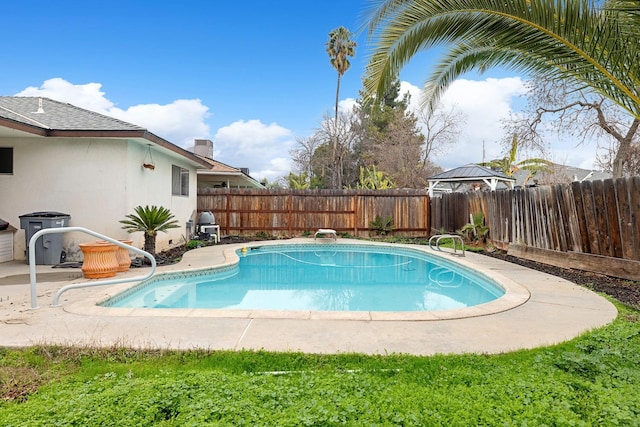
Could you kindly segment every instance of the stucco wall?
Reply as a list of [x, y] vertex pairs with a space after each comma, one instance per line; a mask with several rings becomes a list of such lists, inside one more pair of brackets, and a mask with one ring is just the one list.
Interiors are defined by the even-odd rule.
[[[142, 159], [149, 158], [147, 146], [142, 147], [138, 144], [130, 143], [128, 148], [129, 152], [128, 180], [127, 203], [129, 210], [121, 215], [123, 219], [125, 214], [132, 213], [134, 208], [139, 205], [159, 205], [167, 208], [172, 212], [181, 228], [171, 229], [166, 233], [159, 233], [156, 242], [158, 251], [180, 244], [186, 237], [186, 222], [194, 218], [197, 205], [197, 182], [196, 169], [186, 161], [174, 156], [170, 157], [162, 153], [159, 148], [151, 148], [151, 156], [155, 165], [154, 171], [142, 167]], [[173, 164], [189, 170], [189, 196], [172, 195], [172, 168]], [[131, 236], [140, 248], [144, 242], [142, 233], [136, 233]]]
[[[138, 205], [160, 205], [170, 209], [182, 227], [167, 234], [159, 233], [157, 245], [158, 250], [181, 243], [182, 237], [185, 233], [185, 224], [196, 208], [196, 170], [188, 161], [173, 153], [152, 148], [153, 160], [156, 166], [154, 170], [142, 168], [142, 163], [149, 150], [148, 146], [136, 141], [121, 139], [31, 138], [0, 138], [0, 146], [14, 147], [14, 175], [0, 175], [0, 217], [8, 221], [18, 229], [14, 236], [14, 259], [25, 259], [25, 233], [20, 228], [19, 216], [38, 211], [56, 211], [71, 215], [69, 226], [84, 227], [117, 239], [133, 238], [135, 246], [142, 247], [144, 238], [141, 233], [127, 234], [118, 223]], [[172, 163], [190, 170], [190, 193], [188, 197], [171, 195], [171, 167]], [[69, 260], [80, 260], [78, 242], [96, 240], [91, 236], [79, 233], [66, 233], [62, 241]]]

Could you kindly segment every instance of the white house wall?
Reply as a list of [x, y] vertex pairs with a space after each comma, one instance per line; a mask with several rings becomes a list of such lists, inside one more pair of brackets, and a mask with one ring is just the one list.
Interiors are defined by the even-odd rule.
[[[139, 205], [156, 205], [165, 207], [170, 210], [181, 228], [171, 229], [166, 233], [158, 233], [156, 245], [158, 251], [180, 244], [187, 238], [186, 225], [190, 219], [194, 219], [197, 206], [197, 182], [196, 169], [185, 160], [174, 155], [170, 157], [161, 153], [160, 149], [152, 147], [150, 153], [156, 168], [152, 170], [142, 167], [143, 160], [148, 159], [148, 147], [132, 142], [129, 145], [128, 185], [127, 198], [128, 211], [124, 214], [133, 213], [134, 208]], [[181, 167], [189, 170], [189, 196], [172, 195], [172, 165]], [[136, 233], [130, 236], [142, 248], [144, 241], [142, 233]]]
[[[84, 227], [117, 239], [133, 238], [135, 246], [142, 247], [144, 239], [142, 233], [127, 234], [118, 223], [138, 205], [159, 205], [169, 208], [179, 221], [181, 228], [158, 234], [158, 250], [180, 243], [185, 231], [185, 224], [196, 208], [196, 169], [178, 155], [172, 160], [167, 153], [153, 152], [153, 158], [156, 166], [154, 171], [142, 168], [142, 161], [148, 148], [135, 141], [122, 139], [54, 138], [29, 137], [25, 138], [0, 138], [0, 146], [13, 147], [14, 159], [14, 175], [0, 175], [0, 217], [19, 229], [14, 235], [14, 259], [26, 259], [25, 233], [20, 228], [19, 215], [40, 211], [55, 211], [71, 215], [69, 226]], [[172, 163], [190, 170], [190, 193], [188, 197], [171, 195], [171, 167]], [[70, 260], [79, 259], [78, 242], [94, 240], [92, 236], [79, 233], [67, 233], [63, 239], [63, 246]]]

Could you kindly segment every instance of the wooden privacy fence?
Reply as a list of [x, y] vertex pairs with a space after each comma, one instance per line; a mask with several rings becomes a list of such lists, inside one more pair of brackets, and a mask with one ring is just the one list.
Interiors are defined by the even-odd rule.
[[439, 199], [432, 199], [432, 228], [440, 230], [455, 231], [470, 222], [469, 215], [476, 212], [483, 212], [492, 242], [502, 248], [508, 248], [510, 254], [568, 268], [574, 268], [607, 273], [640, 281], [640, 176], [613, 180], [576, 182], [568, 184], [505, 191], [456, 193], [446, 194]]
[[254, 234], [262, 232], [274, 235], [296, 236], [306, 232], [313, 232], [320, 228], [329, 228], [361, 237], [369, 236], [372, 232], [370, 224], [378, 215], [383, 219], [389, 217], [393, 219], [394, 231], [407, 236], [428, 236], [430, 229], [430, 211], [429, 198], [425, 191], [411, 190], [342, 190], [338, 191], [324, 190], [275, 190], [218, 188], [199, 190], [198, 195], [198, 211], [209, 211], [213, 212], [223, 234]]
[[470, 222], [470, 214], [482, 212], [490, 232], [491, 241], [513, 255], [563, 267], [604, 273], [640, 281], [640, 176], [622, 179], [566, 184], [506, 191], [454, 193], [430, 200], [425, 191], [407, 190], [364, 191], [358, 190], [319, 190], [307, 191], [240, 189], [206, 189], [198, 193], [198, 211], [210, 210], [214, 213], [224, 235], [264, 233], [291, 237], [322, 228], [328, 228], [365, 238], [375, 232], [370, 223], [379, 215], [382, 219], [393, 218], [394, 233], [406, 236], [428, 236], [437, 231], [455, 232]]

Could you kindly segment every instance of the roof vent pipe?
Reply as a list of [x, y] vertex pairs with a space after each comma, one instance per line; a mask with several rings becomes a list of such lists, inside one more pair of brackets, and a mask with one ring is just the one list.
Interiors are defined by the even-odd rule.
[[41, 114], [45, 113], [45, 112], [43, 108], [43, 102], [42, 98], [39, 98], [38, 103], [38, 110], [34, 113], [37, 114]]

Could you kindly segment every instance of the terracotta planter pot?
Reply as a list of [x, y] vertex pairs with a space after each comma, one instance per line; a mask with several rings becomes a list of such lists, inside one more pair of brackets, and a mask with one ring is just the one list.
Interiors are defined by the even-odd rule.
[[99, 278], [114, 277], [119, 267], [117, 256], [117, 245], [106, 242], [95, 242], [93, 243], [86, 243], [78, 244], [84, 255], [84, 261], [82, 267], [82, 271], [85, 278], [94, 279]]
[[[128, 248], [118, 247], [117, 250], [117, 258], [119, 266], [117, 270], [118, 272], [122, 272], [130, 270], [131, 260]], [[121, 242], [130, 246], [133, 242], [132, 240], [118, 240]]]

